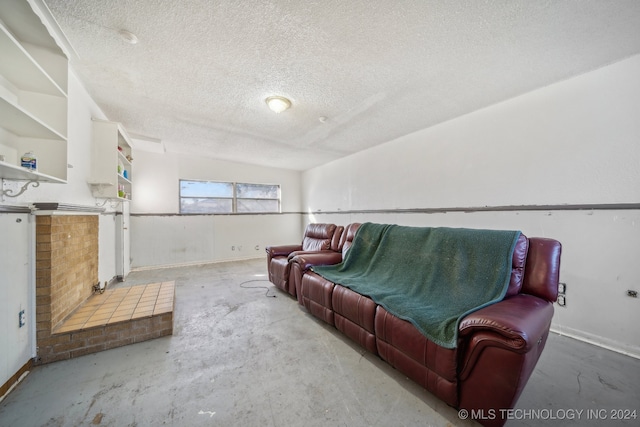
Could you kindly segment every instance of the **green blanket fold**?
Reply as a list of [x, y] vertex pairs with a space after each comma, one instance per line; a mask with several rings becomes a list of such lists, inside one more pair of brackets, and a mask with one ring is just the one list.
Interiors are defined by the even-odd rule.
[[370, 298], [393, 314], [414, 324], [428, 339], [445, 348], [455, 348], [457, 343], [458, 326], [461, 319], [468, 314], [490, 304], [500, 301], [505, 295], [510, 279], [513, 251], [520, 231], [481, 230], [458, 228], [444, 228], [410, 227], [385, 224], [364, 223], [360, 226], [350, 248], [341, 264], [329, 266], [314, 266], [313, 271], [333, 282], [342, 285]]

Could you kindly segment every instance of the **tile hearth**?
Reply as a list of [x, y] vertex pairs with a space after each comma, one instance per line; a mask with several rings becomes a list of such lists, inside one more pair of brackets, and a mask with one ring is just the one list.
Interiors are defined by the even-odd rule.
[[107, 290], [102, 294], [94, 294], [73, 313], [59, 326], [54, 330], [54, 334], [76, 331], [147, 317], [173, 312], [175, 286], [174, 282], [162, 282], [150, 284]]

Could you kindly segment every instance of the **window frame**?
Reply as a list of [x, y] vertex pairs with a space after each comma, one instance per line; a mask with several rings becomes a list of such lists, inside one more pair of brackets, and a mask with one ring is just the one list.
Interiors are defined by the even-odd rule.
[[[179, 202], [179, 213], [182, 215], [230, 215], [265, 214], [281, 213], [282, 204], [281, 197], [281, 184], [272, 184], [249, 182], [225, 181], [202, 180], [192, 179], [180, 179], [179, 181], [179, 190], [178, 194]], [[212, 183], [210, 184], [230, 184], [232, 188], [232, 197], [227, 197], [218, 196], [216, 197], [208, 197], [182, 196], [182, 182]], [[183, 212], [182, 203], [183, 199], [200, 199], [223, 200], [231, 200], [231, 211], [227, 212]], [[273, 198], [238, 197], [238, 185], [276, 187], [277, 197]], [[272, 211], [238, 212], [238, 200], [247, 200], [251, 201], [268, 200], [273, 200], [277, 201], [277, 211]]]

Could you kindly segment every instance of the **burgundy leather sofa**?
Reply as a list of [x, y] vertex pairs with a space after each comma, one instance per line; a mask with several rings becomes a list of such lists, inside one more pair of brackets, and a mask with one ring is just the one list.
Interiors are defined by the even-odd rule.
[[267, 255], [267, 267], [269, 279], [275, 286], [284, 291], [289, 293], [291, 296], [296, 297], [296, 291], [295, 284], [289, 280], [290, 278], [291, 265], [290, 260], [298, 254], [326, 251], [332, 253], [338, 252], [339, 248], [340, 240], [344, 227], [333, 224], [315, 223], [317, 224], [310, 224], [306, 227], [301, 244], [297, 244], [273, 246], [268, 246], [265, 248]]
[[485, 426], [502, 426], [506, 410], [514, 407], [530, 376], [545, 346], [554, 310], [553, 305], [557, 298], [561, 249], [561, 245], [557, 240], [542, 238], [528, 238], [521, 233], [513, 255], [511, 277], [506, 296], [500, 301], [469, 314], [460, 322], [457, 347], [452, 349], [444, 348], [430, 341], [412, 324], [393, 315], [370, 299], [340, 285], [331, 282], [306, 268], [304, 259], [313, 259], [302, 254], [296, 260], [303, 273], [300, 282], [300, 303], [313, 315], [332, 325], [373, 354], [378, 356], [451, 406], [467, 410], [478, 417], [478, 421]]

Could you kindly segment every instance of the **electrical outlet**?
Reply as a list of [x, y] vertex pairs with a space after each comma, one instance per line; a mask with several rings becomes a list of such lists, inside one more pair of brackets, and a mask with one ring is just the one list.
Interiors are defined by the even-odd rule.
[[559, 295], [557, 299], [557, 304], [562, 307], [565, 307], [566, 305], [566, 297], [563, 295]]
[[24, 309], [19, 312], [19, 326], [20, 328], [26, 325], [26, 318], [25, 311]]
[[558, 293], [563, 294], [567, 293], [566, 292], [566, 284], [564, 283], [559, 283], [558, 286]]

